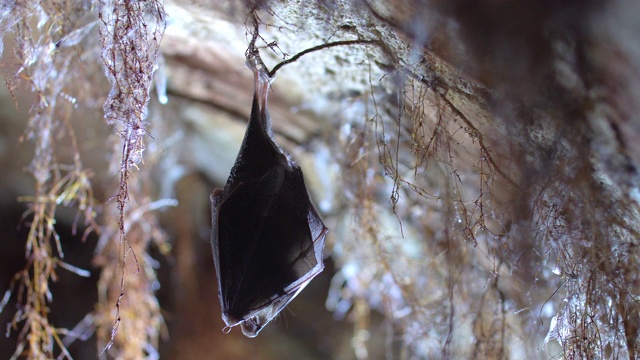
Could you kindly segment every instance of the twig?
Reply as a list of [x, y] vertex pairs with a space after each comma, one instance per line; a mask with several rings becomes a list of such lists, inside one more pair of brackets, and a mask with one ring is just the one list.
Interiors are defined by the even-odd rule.
[[360, 45], [364, 45], [373, 44], [378, 45], [381, 43], [377, 40], [359, 40], [349, 40], [339, 41], [318, 45], [304, 50], [298, 53], [289, 59], [283, 61], [274, 66], [272, 70], [268, 72], [269, 77], [274, 77], [277, 71], [283, 66], [291, 63], [297, 61], [301, 57], [309, 53], [320, 50], [328, 48], [337, 46]]
[[259, 28], [260, 22], [256, 13], [258, 8], [254, 7], [250, 10], [253, 24], [253, 30], [250, 31], [252, 36], [245, 54], [246, 59], [254, 58], [260, 67], [262, 67], [266, 74], [271, 78], [275, 76], [277, 71], [284, 66], [294, 62], [303, 56], [309, 53], [337, 46], [362, 45], [367, 45], [374, 44], [379, 46], [388, 53], [383, 43], [377, 40], [364, 40], [360, 39], [352, 40], [345, 40], [322, 44], [306, 49], [283, 61], [274, 66], [272, 70], [268, 70], [266, 66], [262, 61], [256, 43], [259, 37]]

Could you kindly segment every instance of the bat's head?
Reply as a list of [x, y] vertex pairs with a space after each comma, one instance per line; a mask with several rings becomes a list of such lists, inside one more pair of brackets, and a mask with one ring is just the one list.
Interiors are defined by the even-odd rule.
[[227, 313], [223, 313], [223, 319], [226, 324], [228, 329], [235, 326], [240, 325], [244, 335], [250, 338], [256, 337], [261, 330], [277, 315], [288, 302], [277, 301], [265, 306], [258, 310], [252, 311], [244, 315], [239, 317]]
[[[250, 338], [256, 337], [263, 327], [267, 325], [276, 314], [269, 314], [265, 313], [260, 313], [252, 317], [241, 322], [241, 328], [244, 335]], [[270, 308], [268, 312], [273, 312]]]
[[244, 335], [250, 338], [256, 337], [260, 331], [282, 311], [300, 292], [310, 281], [311, 277], [305, 281], [299, 283], [294, 287], [279, 295], [275, 296], [263, 305], [257, 309], [246, 311], [241, 314], [235, 315], [230, 312], [223, 312], [222, 317], [226, 324], [228, 329], [235, 326], [240, 325]]

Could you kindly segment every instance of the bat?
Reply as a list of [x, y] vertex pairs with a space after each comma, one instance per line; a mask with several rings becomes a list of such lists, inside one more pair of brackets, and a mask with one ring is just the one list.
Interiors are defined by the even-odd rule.
[[240, 325], [244, 335], [253, 338], [308, 285], [311, 280], [323, 270], [323, 251], [327, 229], [309, 198], [301, 169], [274, 141], [267, 106], [267, 96], [272, 80], [265, 71], [259, 69], [256, 58], [249, 58], [246, 65], [254, 72], [254, 93], [250, 118], [241, 147], [224, 189], [215, 189], [211, 196], [212, 206], [212, 227], [211, 240], [218, 285], [218, 292], [226, 334], [235, 326]]

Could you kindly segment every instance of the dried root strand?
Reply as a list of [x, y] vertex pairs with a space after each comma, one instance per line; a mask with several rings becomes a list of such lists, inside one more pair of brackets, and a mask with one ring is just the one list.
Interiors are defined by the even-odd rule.
[[[118, 169], [119, 175], [119, 187], [115, 199], [118, 213], [117, 220], [118, 228], [116, 232], [109, 232], [114, 237], [105, 241], [118, 241], [118, 257], [120, 278], [119, 289], [112, 288], [111, 284], [115, 275], [115, 271], [105, 271], [101, 280], [101, 293], [117, 294], [115, 311], [112, 329], [108, 336], [104, 350], [110, 349], [115, 342], [122, 317], [132, 315], [132, 319], [137, 317], [128, 312], [141, 306], [152, 312], [146, 316], [144, 311], [139, 317], [158, 320], [159, 310], [153, 296], [150, 284], [153, 280], [153, 270], [149, 274], [145, 253], [147, 245], [152, 236], [136, 226], [137, 230], [132, 232], [135, 224], [128, 224], [127, 208], [131, 199], [131, 191], [141, 197], [139, 184], [130, 187], [130, 169], [143, 163], [144, 137], [148, 134], [146, 118], [154, 72], [157, 66], [159, 47], [166, 25], [166, 16], [161, 2], [157, 0], [132, 1], [124, 0], [100, 1], [101, 8], [99, 15], [101, 22], [100, 34], [102, 43], [102, 57], [105, 67], [105, 73], [111, 85], [110, 93], [104, 105], [105, 119], [117, 131], [121, 139], [121, 161]], [[141, 341], [129, 339], [132, 346], [119, 345], [125, 358], [140, 356], [151, 348], [157, 347], [157, 334], [152, 334], [147, 331], [137, 331], [135, 338]], [[135, 280], [127, 278], [142, 271], [152, 277]], [[133, 256], [135, 265], [132, 271], [127, 263], [127, 256], [130, 252]], [[125, 302], [126, 292], [132, 280], [132, 299]], [[113, 251], [113, 247], [104, 247], [105, 252]], [[132, 243], [128, 241], [129, 236], [137, 239]], [[106, 295], [104, 302], [113, 297]], [[110, 318], [105, 313], [102, 319]], [[101, 310], [108, 313], [106, 309]]]

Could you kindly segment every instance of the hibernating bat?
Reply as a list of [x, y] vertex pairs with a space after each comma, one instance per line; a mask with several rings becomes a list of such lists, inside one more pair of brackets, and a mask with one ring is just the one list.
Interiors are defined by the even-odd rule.
[[216, 189], [211, 196], [212, 206], [212, 232], [211, 239], [219, 289], [219, 298], [227, 331], [240, 323], [244, 336], [253, 337], [297, 296], [308, 283], [323, 270], [323, 251], [327, 230], [309, 198], [300, 167], [291, 160], [272, 139], [271, 124], [267, 109], [267, 97], [271, 79], [263, 70], [259, 69], [255, 59], [249, 58], [247, 63], [254, 73], [255, 88], [250, 119], [240, 150], [224, 189]]

